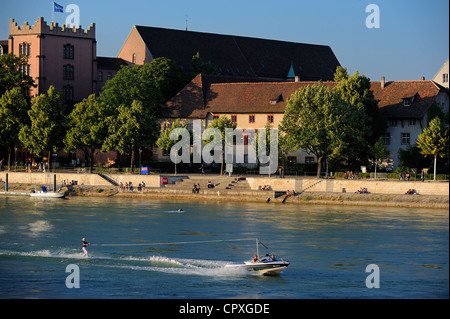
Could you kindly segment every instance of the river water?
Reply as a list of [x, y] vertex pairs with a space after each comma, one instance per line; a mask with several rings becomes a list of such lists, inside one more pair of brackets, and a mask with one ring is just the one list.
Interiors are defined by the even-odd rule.
[[[449, 218], [447, 210], [426, 209], [291, 205], [268, 203], [158, 201], [150, 199], [98, 198], [73, 198], [62, 200], [1, 196], [0, 201], [0, 298], [74, 298], [78, 299], [103, 298], [199, 299], [250, 298], [285, 299], [316, 298], [449, 298]], [[259, 239], [280, 256], [292, 264], [278, 276], [271, 277], [225, 268], [226, 264], [250, 259], [256, 251], [255, 238]], [[82, 256], [81, 241], [84, 236], [89, 243], [89, 259]], [[374, 283], [378, 274], [379, 288], [368, 288], [365, 282]], [[366, 272], [367, 265], [376, 265], [379, 272]], [[67, 283], [75, 283], [78, 273], [79, 288], [68, 288]], [[79, 269], [65, 269], [74, 265]]]

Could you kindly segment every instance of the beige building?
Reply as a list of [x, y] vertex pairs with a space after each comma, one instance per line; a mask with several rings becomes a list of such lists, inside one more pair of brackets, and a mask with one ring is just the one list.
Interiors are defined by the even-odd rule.
[[444, 87], [449, 88], [449, 59], [446, 60], [446, 61], [439, 70], [436, 74], [433, 79], [433, 81], [439, 84]]
[[[162, 129], [180, 117], [190, 129], [194, 120], [201, 120], [203, 130], [211, 123], [214, 118], [224, 115], [236, 123], [238, 128], [245, 129], [252, 128], [256, 130], [264, 127], [268, 121], [275, 129], [280, 124], [283, 118], [288, 98], [297, 90], [306, 86], [316, 84], [317, 82], [304, 81], [262, 82], [234, 82], [228, 77], [207, 76], [200, 74], [167, 103], [163, 109]], [[449, 113], [449, 90], [432, 81], [427, 80], [411, 81], [386, 81], [383, 77], [382, 81], [371, 82], [371, 88], [374, 93], [375, 99], [379, 100], [379, 106], [381, 113], [387, 121], [387, 130], [383, 136], [393, 170], [399, 165], [398, 153], [399, 149], [415, 144], [417, 137], [427, 126], [427, 113], [432, 104], [436, 103], [445, 113]], [[317, 161], [316, 156], [300, 150], [286, 154], [285, 169], [292, 168], [295, 163], [308, 163]], [[161, 160], [169, 160], [169, 154], [160, 150], [155, 150], [155, 157]], [[322, 82], [333, 89], [337, 82]]]

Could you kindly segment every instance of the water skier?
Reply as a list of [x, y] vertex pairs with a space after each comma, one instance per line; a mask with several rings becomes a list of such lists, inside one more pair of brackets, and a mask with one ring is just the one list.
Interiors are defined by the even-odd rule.
[[82, 245], [82, 249], [84, 253], [83, 257], [84, 256], [89, 257], [88, 255], [87, 246], [91, 244], [87, 242], [85, 238], [82, 238], [83, 243]]

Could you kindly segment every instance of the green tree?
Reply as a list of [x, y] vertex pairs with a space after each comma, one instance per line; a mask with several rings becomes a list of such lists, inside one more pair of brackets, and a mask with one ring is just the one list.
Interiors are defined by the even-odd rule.
[[24, 147], [28, 149], [32, 154], [39, 155], [44, 151], [48, 151], [48, 167], [51, 168], [51, 153], [61, 150], [64, 146], [62, 137], [65, 136], [64, 116], [65, 106], [60, 101], [61, 96], [57, 91], [54, 86], [50, 86], [47, 94], [42, 94], [33, 99], [31, 108], [28, 112], [30, 120], [30, 125], [24, 125], [19, 132], [19, 139]]
[[449, 123], [449, 113], [445, 114], [442, 109], [437, 104], [435, 100], [427, 112], [427, 115], [428, 123], [426, 124], [430, 125], [429, 124], [435, 117], [439, 117], [444, 124], [448, 125]]
[[231, 119], [224, 115], [219, 118], [214, 119], [208, 127], [209, 128], [215, 128], [219, 130], [221, 135], [221, 137], [220, 141], [210, 138], [203, 141], [205, 144], [209, 144], [211, 147], [215, 147], [214, 143], [221, 143], [222, 154], [221, 159], [221, 170], [220, 174], [222, 177], [223, 173], [224, 154], [225, 146], [225, 142], [232, 137], [228, 136], [226, 136], [226, 129], [232, 129], [232, 130], [236, 129], [237, 125], [236, 123], [232, 123]]
[[19, 141], [19, 132], [23, 125], [29, 122], [28, 113], [27, 113], [30, 107], [20, 87], [16, 87], [5, 92], [0, 98], [0, 146], [5, 147], [8, 153], [8, 170], [10, 170], [11, 160], [11, 154], [16, 145]]
[[149, 110], [151, 112], [158, 112], [158, 111], [163, 99], [161, 92], [157, 89], [153, 79], [140, 70], [145, 66], [139, 65], [133, 66], [135, 67], [123, 66], [112, 79], [107, 81], [102, 89], [101, 98], [104, 102], [116, 109], [121, 105], [124, 106], [130, 107], [134, 101], [140, 101], [145, 109]]
[[334, 78], [338, 83], [334, 89], [334, 92], [340, 95], [342, 99], [356, 106], [358, 110], [364, 110], [366, 117], [366, 129], [363, 137], [367, 142], [351, 149], [350, 153], [353, 158], [351, 160], [356, 165], [366, 162], [370, 154], [370, 145], [374, 145], [385, 131], [385, 123], [379, 111], [378, 102], [375, 98], [371, 86], [370, 79], [364, 75], [360, 75], [357, 70], [351, 77], [347, 72], [347, 69], [338, 66], [335, 73]]
[[29, 98], [28, 93], [31, 87], [35, 87], [34, 81], [31, 76], [27, 75], [23, 70], [27, 68], [28, 64], [28, 58], [24, 56], [16, 56], [12, 53], [0, 55], [0, 97], [6, 92], [16, 87], [20, 88], [25, 97]]
[[303, 149], [315, 155], [318, 160], [317, 177], [320, 177], [321, 171], [321, 164], [324, 159], [344, 159], [348, 150], [364, 143], [363, 137], [366, 133], [366, 117], [364, 111], [356, 108], [353, 104], [347, 102], [341, 98], [339, 94], [333, 93], [330, 88], [322, 83], [317, 84], [297, 90], [288, 100], [284, 116], [279, 128], [286, 135], [284, 138], [286, 146], [293, 149]]
[[94, 153], [96, 149], [101, 149], [108, 134], [107, 118], [112, 116], [113, 112], [110, 106], [103, 102], [93, 94], [76, 104], [73, 110], [68, 116], [67, 127], [68, 127], [66, 135], [64, 139], [65, 149], [66, 152], [74, 152], [81, 149], [84, 153], [89, 162], [90, 172], [92, 172], [92, 170], [94, 159]]
[[220, 74], [217, 67], [213, 62], [209, 61], [205, 61], [200, 57], [200, 53], [198, 51], [192, 58], [191, 62], [190, 63], [190, 67], [192, 68], [194, 77], [199, 74], [201, 73], [205, 74], [214, 75]]
[[448, 157], [449, 153], [449, 128], [445, 126], [445, 125], [439, 117], [435, 117], [430, 123], [428, 127], [424, 129], [423, 133], [418, 136], [417, 145], [421, 151], [422, 154], [426, 156], [434, 156], [434, 180], [436, 180], [436, 169], [437, 157]]
[[166, 102], [170, 99], [177, 93], [191, 80], [188, 74], [171, 59], [164, 57], [154, 59], [151, 63], [144, 64], [139, 71], [144, 77], [149, 79], [159, 91], [162, 96], [162, 103]]
[[141, 147], [151, 149], [158, 137], [160, 129], [156, 116], [151, 110], [146, 109], [141, 101], [133, 101], [130, 107], [121, 104], [117, 109], [115, 114], [108, 117], [107, 121], [108, 129], [108, 135], [103, 144], [102, 151], [110, 151], [115, 150], [122, 154], [131, 154], [131, 159], [130, 166], [134, 172], [134, 154], [136, 149]]
[[[265, 131], [265, 149], [260, 148], [262, 149], [261, 150], [264, 154], [269, 154], [271, 150], [272, 150], [276, 149], [278, 153], [279, 140], [283, 140], [281, 138], [275, 139], [276, 138], [271, 139], [271, 129], [273, 129], [273, 127], [270, 122], [267, 122], [264, 127]], [[256, 155], [258, 155], [260, 150], [259, 138], [259, 132], [257, 131], [254, 138], [252, 142], [252, 147]], [[271, 162], [269, 156], [269, 162], [265, 164], [270, 167]], [[270, 176], [270, 169], [269, 171], [269, 178]]]
[[373, 156], [375, 164], [375, 178], [377, 178], [377, 168], [379, 160], [385, 159], [387, 156], [387, 151], [386, 147], [382, 138], [380, 138], [370, 149], [371, 155]]
[[[174, 122], [173, 122], [171, 126], [163, 130], [160, 137], [159, 138], [156, 142], [156, 146], [163, 150], [168, 151], [179, 141], [177, 140], [171, 140], [170, 136], [173, 130], [177, 128], [186, 128], [186, 126], [182, 124], [180, 119], [178, 119]], [[177, 164], [175, 160], [175, 176], [177, 173]]]

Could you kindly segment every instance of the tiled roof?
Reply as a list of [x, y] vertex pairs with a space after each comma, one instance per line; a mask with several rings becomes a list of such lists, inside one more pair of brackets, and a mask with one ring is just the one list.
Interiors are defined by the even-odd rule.
[[127, 67], [127, 62], [120, 58], [110, 57], [99, 57], [98, 55], [97, 60], [97, 67], [98, 69], [102, 69], [119, 70], [122, 65]]
[[[255, 79], [250, 78], [248, 82], [237, 82], [243, 78], [236, 77], [214, 76], [199, 74], [187, 85], [170, 100], [162, 109], [162, 116], [170, 118], [205, 118], [208, 113], [213, 113], [217, 114], [224, 113], [284, 113], [288, 98], [299, 88], [314, 84], [318, 82], [255, 82]], [[334, 88], [337, 82], [322, 82]], [[271, 100], [275, 100], [275, 104], [271, 104]]]
[[[386, 82], [384, 88], [381, 88], [381, 82], [371, 82], [371, 89], [374, 93], [375, 98], [379, 101], [378, 105], [383, 115], [388, 118], [390, 117], [401, 118], [419, 118], [425, 115], [440, 91], [449, 91], [432, 81], [426, 80], [421, 80], [419, 81], [398, 81]], [[406, 98], [411, 98], [414, 97], [414, 99], [410, 106], [405, 106], [402, 101]]]
[[[262, 82], [258, 83], [231, 83], [225, 84], [219, 83], [210, 85], [206, 93], [206, 108], [208, 112], [215, 113], [284, 113], [286, 107], [287, 101], [294, 92], [300, 88], [315, 84], [318, 82]], [[334, 88], [337, 82], [323, 82], [324, 84]]]
[[285, 79], [292, 64], [296, 75], [300, 76], [301, 80], [332, 80], [336, 67], [340, 65], [332, 50], [329, 46], [289, 42], [237, 36], [178, 30], [140, 26], [135, 27], [154, 58], [167, 57], [175, 61], [186, 70], [189, 70], [192, 57], [199, 51], [202, 60], [213, 62], [219, 69], [220, 74], [227, 75], [250, 77]]
[[[199, 74], [184, 88], [163, 107], [163, 117], [174, 118], [205, 118], [208, 113], [218, 114], [261, 113], [284, 113], [288, 99], [294, 92], [300, 88], [318, 83], [314, 81], [286, 82], [236, 82], [240, 78], [203, 75]], [[381, 88], [381, 82], [371, 82], [371, 86], [375, 99], [379, 100], [379, 106], [383, 115], [388, 118], [419, 118], [426, 114], [439, 92], [448, 92], [448, 90], [432, 81], [396, 81], [392, 82], [386, 82], [385, 87]], [[414, 97], [414, 101], [408, 106], [403, 106], [403, 99]], [[333, 90], [338, 82], [322, 82]]]

